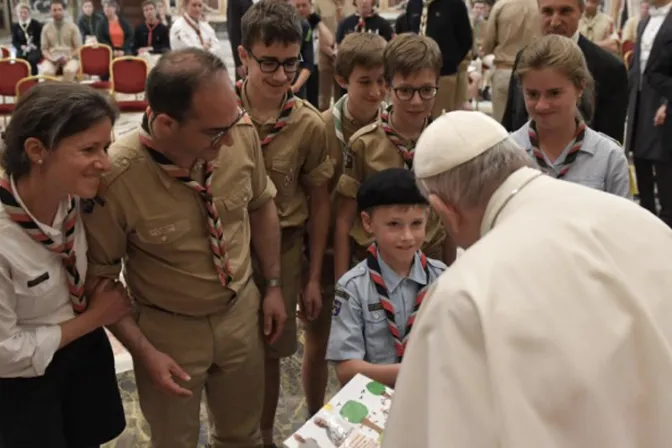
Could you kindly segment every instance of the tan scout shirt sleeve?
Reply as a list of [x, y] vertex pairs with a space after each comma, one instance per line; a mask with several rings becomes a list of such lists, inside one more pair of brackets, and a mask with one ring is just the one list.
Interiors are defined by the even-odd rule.
[[[88, 275], [95, 277], [118, 278], [121, 271], [121, 261], [127, 251], [127, 221], [120, 198], [121, 185], [108, 177], [104, 180], [111, 183], [101, 196], [105, 202], [103, 205], [96, 204], [91, 213], [83, 213], [83, 222], [87, 234], [88, 250]], [[111, 175], [115, 175], [113, 167]]]
[[253, 161], [255, 167], [252, 176], [252, 198], [248, 205], [248, 210], [253, 211], [262, 207], [267, 201], [271, 200], [276, 196], [277, 192], [276, 188], [272, 181], [267, 176], [259, 139], [258, 134], [250, 127], [251, 132], [247, 133], [251, 136], [248, 146], [250, 149], [249, 154]]
[[349, 198], [356, 199], [361, 182], [365, 179], [364, 143], [360, 140], [355, 140], [349, 147], [346, 153], [346, 160], [344, 160], [343, 173], [340, 177], [336, 189], [336, 191], [343, 196]]
[[306, 139], [308, 145], [304, 145], [306, 149], [305, 161], [302, 168], [302, 175], [301, 177], [302, 183], [308, 187], [318, 187], [323, 185], [329, 181], [332, 177], [334, 172], [333, 164], [328, 154], [326, 131], [324, 122], [320, 116], [320, 120], [313, 129], [310, 138]]

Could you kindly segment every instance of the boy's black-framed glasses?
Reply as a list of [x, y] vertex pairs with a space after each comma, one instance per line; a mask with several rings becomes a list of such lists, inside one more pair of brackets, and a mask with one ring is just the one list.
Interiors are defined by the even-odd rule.
[[402, 101], [410, 101], [417, 92], [421, 99], [426, 100], [430, 100], [434, 98], [438, 92], [438, 86], [425, 86], [417, 88], [412, 87], [408, 86], [402, 86], [398, 87], [392, 87], [396, 97]]
[[281, 65], [285, 72], [289, 74], [296, 73], [300, 68], [303, 61], [302, 57], [299, 53], [298, 57], [288, 59], [281, 61], [275, 58], [259, 58], [253, 54], [251, 50], [246, 49], [247, 53], [256, 61], [263, 73], [274, 73]]

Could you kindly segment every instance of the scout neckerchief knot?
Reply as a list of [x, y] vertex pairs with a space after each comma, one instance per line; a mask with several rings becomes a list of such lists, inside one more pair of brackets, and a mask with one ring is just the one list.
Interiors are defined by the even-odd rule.
[[[581, 120], [577, 120], [577, 127], [572, 145], [566, 155], [562, 167], [557, 174], [556, 178], [562, 179], [567, 173], [576, 159], [582, 146], [586, 130], [586, 124]], [[539, 146], [539, 142], [536, 130], [536, 125], [534, 121], [531, 121], [529, 127], [529, 138], [532, 152], [540, 169], [547, 174], [551, 175], [555, 175], [553, 168], [549, 166], [544, 155]]]
[[0, 200], [10, 218], [18, 225], [35, 241], [41, 244], [50, 251], [60, 256], [67, 275], [67, 280], [72, 307], [79, 314], [87, 309], [87, 302], [84, 292], [84, 278], [78, 273], [74, 245], [78, 213], [76, 200], [73, 196], [69, 196], [67, 214], [63, 226], [62, 232], [64, 240], [62, 244], [56, 244], [31, 217], [18, 201], [8, 177], [2, 176], [0, 180]]
[[[296, 102], [295, 97], [291, 89], [288, 89], [285, 99], [280, 112], [275, 122], [271, 131], [262, 141], [261, 144], [262, 149], [268, 146], [279, 133], [286, 125], [294, 107]], [[243, 89], [246, 87], [241, 79], [235, 83], [235, 88], [238, 99], [238, 106], [244, 108], [242, 100]]]
[[378, 257], [377, 245], [374, 243], [367, 249], [367, 265], [371, 279], [378, 294], [381, 305], [385, 313], [389, 331], [394, 339], [397, 362], [401, 362], [403, 358], [408, 340], [418, 311], [425, 297], [430, 281], [429, 269], [427, 259], [424, 253], [420, 252], [420, 262], [426, 276], [426, 285], [421, 288], [416, 297], [413, 309], [406, 325], [406, 331], [403, 339], [400, 339], [400, 334], [395, 317], [395, 308], [389, 296], [389, 294], [384, 282]]
[[408, 169], [412, 168], [414, 153], [414, 148], [408, 148], [405, 144], [402, 138], [394, 129], [391, 123], [391, 118], [392, 108], [390, 105], [385, 111], [381, 113], [381, 125], [386, 135], [389, 139], [398, 149], [404, 160], [405, 164]]
[[423, 5], [422, 9], [420, 22], [419, 33], [420, 35], [424, 36], [426, 35], [428, 16], [428, 11], [429, 7], [433, 2], [435, 0], [423, 0]]
[[[198, 193], [204, 204], [207, 211], [209, 236], [210, 245], [217, 274], [221, 284], [226, 287], [232, 279], [232, 272], [224, 234], [218, 211], [213, 201], [212, 188], [212, 180], [214, 169], [214, 162], [210, 161], [205, 164], [204, 175], [204, 180], [202, 184], [192, 179], [188, 170], [179, 167], [154, 147], [148, 125], [146, 129], [142, 129], [140, 133], [140, 140], [155, 163], [160, 166], [165, 173]], [[148, 109], [146, 113], [147, 119], [143, 125], [151, 122], [152, 112]]]

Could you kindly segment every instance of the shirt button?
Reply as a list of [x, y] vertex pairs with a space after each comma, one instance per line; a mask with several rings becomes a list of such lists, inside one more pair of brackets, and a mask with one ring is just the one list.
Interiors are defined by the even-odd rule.
[[372, 315], [373, 318], [376, 319], [378, 318], [378, 314], [377, 312], [373, 312]]
[[162, 238], [160, 238], [162, 242], [163, 242], [167, 241], [167, 237], [164, 235], [162, 236], [160, 237]]

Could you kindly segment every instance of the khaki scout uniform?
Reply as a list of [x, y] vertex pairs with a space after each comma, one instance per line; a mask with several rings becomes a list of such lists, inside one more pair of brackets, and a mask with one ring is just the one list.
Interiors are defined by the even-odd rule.
[[508, 95], [508, 90], [514, 64], [518, 51], [528, 45], [539, 36], [539, 17], [537, 0], [499, 0], [494, 6], [490, 14], [483, 41], [483, 51], [485, 55], [494, 54], [494, 60], [495, 70], [492, 76], [492, 96], [493, 118], [498, 121], [502, 120], [506, 106]]
[[[335, 102], [340, 96], [341, 87], [335, 82], [335, 76], [334, 59], [320, 51], [318, 60], [319, 80], [319, 106], [320, 110], [325, 110], [330, 106], [332, 97], [333, 96]], [[356, 8], [351, 0], [315, 0], [314, 5], [315, 12], [320, 15], [322, 21], [329, 30], [335, 39], [338, 25], [342, 19], [356, 13]], [[339, 3], [341, 7], [341, 14], [339, 14], [338, 7]]]
[[[326, 147], [334, 167], [334, 174], [329, 185], [329, 190], [332, 196], [332, 222], [329, 237], [328, 252], [325, 256], [323, 264], [321, 283], [324, 292], [321, 312], [317, 319], [306, 322], [306, 326], [324, 333], [326, 338], [329, 333], [334, 295], [335, 280], [334, 276], [333, 241], [336, 213], [335, 207], [336, 203], [334, 199], [337, 184], [343, 171], [343, 152], [342, 145], [336, 136], [333, 112], [330, 108], [321, 114], [325, 122], [326, 136]], [[341, 122], [343, 135], [346, 142], [350, 141], [352, 136], [360, 129], [370, 123], [364, 123], [357, 120], [348, 113], [347, 99], [343, 106], [343, 116]], [[378, 120], [377, 116], [374, 121]]]
[[55, 57], [62, 55], [70, 58], [65, 65], [60, 66], [47, 59], [43, 60], [40, 65], [40, 74], [47, 76], [55, 76], [62, 67], [63, 77], [64, 81], [74, 81], [79, 68], [78, 51], [82, 44], [80, 29], [71, 21], [62, 20], [59, 27], [52, 21], [45, 24], [42, 30], [40, 42], [42, 52], [49, 51]]
[[[360, 184], [371, 175], [389, 168], [405, 168], [405, 162], [399, 150], [390, 140], [385, 133], [380, 123], [376, 122], [366, 126], [355, 133], [350, 140], [349, 154], [344, 163], [343, 173], [340, 177], [336, 189], [337, 193], [347, 198], [356, 199]], [[436, 214], [431, 212], [428, 219], [425, 241], [422, 249], [428, 257], [443, 260], [443, 244], [445, 237], [445, 230]], [[373, 241], [372, 237], [364, 230], [360, 219], [355, 219], [350, 235], [357, 245], [352, 252], [355, 263], [364, 260], [366, 255], [366, 250]], [[406, 141], [407, 147], [413, 147], [414, 143]]]
[[[172, 357], [192, 378], [187, 382], [177, 381], [194, 394], [189, 398], [171, 396], [155, 386], [142, 363], [136, 362], [134, 367], [141, 408], [151, 428], [153, 448], [195, 447], [199, 436], [201, 395], [205, 389], [211, 417], [212, 447], [230, 447], [233, 440], [240, 446], [255, 446], [262, 443], [258, 429], [263, 403], [263, 347], [259, 323], [260, 293], [251, 278], [252, 270], [250, 251], [251, 232], [249, 213], [260, 208], [275, 196], [276, 189], [266, 176], [258, 137], [249, 120], [243, 120], [231, 130], [235, 145], [223, 149], [212, 179], [214, 202], [219, 212], [232, 270], [232, 281], [224, 288], [219, 281], [211, 253], [206, 209], [197, 192], [170, 176], [154, 162], [139, 140], [138, 131], [123, 137], [111, 147], [112, 169], [104, 178], [104, 206], [96, 206], [91, 214], [83, 216], [88, 235], [89, 272], [93, 277], [118, 278], [124, 259], [124, 276], [131, 294], [137, 305], [137, 323], [144, 335], [158, 350]], [[192, 173], [194, 179], [202, 179], [202, 166], [197, 165]]]
[[[309, 217], [309, 208], [305, 187], [309, 189], [323, 185], [333, 177], [333, 167], [325, 146], [325, 136], [324, 121], [318, 111], [306, 101], [296, 98], [295, 106], [285, 126], [263, 150], [264, 163], [269, 176], [277, 188], [275, 200], [282, 232], [281, 253], [281, 273], [282, 291], [286, 306], [287, 320], [282, 334], [272, 346], [267, 346], [267, 353], [270, 357], [277, 358], [291, 356], [297, 349], [296, 309], [298, 297], [302, 288], [302, 262], [305, 225]], [[263, 123], [252, 120], [262, 141], [270, 132], [277, 120], [273, 119]], [[255, 269], [255, 280], [260, 289], [264, 291], [264, 280], [259, 269]], [[245, 108], [250, 108], [244, 92], [241, 99]]]

